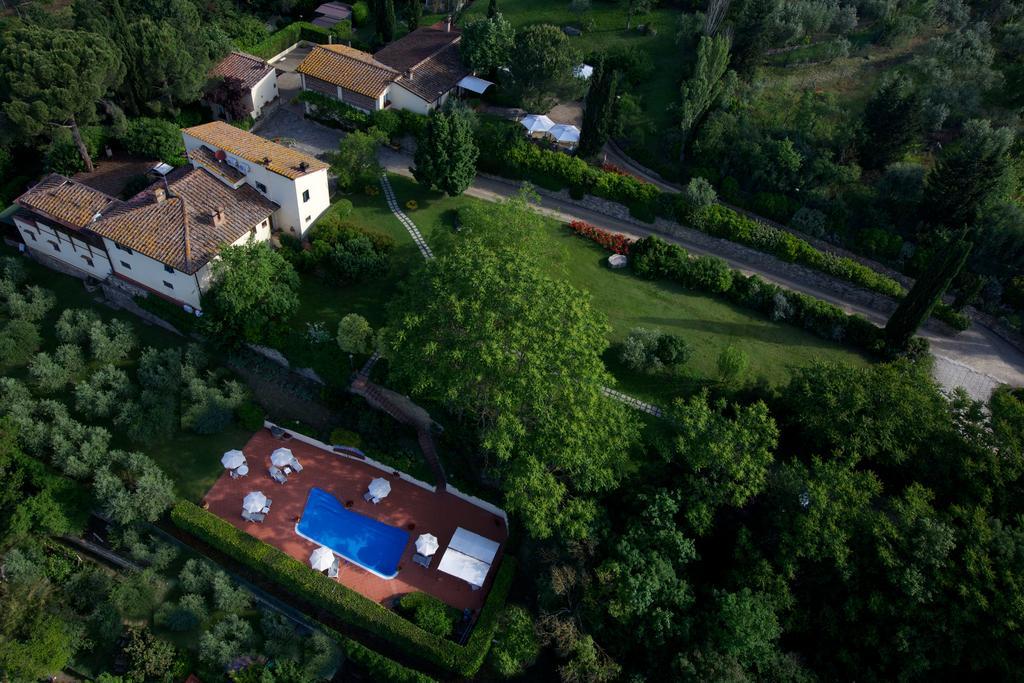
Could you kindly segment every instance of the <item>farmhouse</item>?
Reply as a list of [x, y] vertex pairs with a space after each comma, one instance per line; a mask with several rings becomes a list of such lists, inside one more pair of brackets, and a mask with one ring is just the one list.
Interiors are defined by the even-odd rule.
[[299, 237], [303, 236], [313, 222], [330, 204], [327, 176], [328, 165], [311, 156], [234, 127], [222, 121], [216, 121], [182, 130], [187, 156], [194, 167], [208, 170], [223, 183], [234, 189], [248, 184], [279, 207], [273, 216], [273, 227]]
[[211, 70], [209, 75], [212, 82], [204, 99], [217, 117], [230, 120], [246, 116], [254, 119], [259, 117], [264, 107], [279, 96], [276, 69], [260, 58], [243, 52], [233, 51]]
[[[466, 80], [470, 72], [462, 63], [459, 48], [461, 32], [452, 27], [450, 18], [433, 26], [423, 27], [388, 45], [373, 55], [344, 45], [318, 45], [298, 67], [304, 90], [318, 92], [366, 112], [392, 108], [426, 114], [443, 104]], [[486, 82], [472, 79], [474, 84]]]

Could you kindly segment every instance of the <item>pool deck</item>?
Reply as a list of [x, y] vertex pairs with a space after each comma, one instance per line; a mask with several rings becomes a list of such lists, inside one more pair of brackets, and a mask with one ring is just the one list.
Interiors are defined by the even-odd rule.
[[[449, 492], [435, 492], [383, 472], [378, 468], [355, 459], [340, 456], [295, 439], [284, 441], [274, 438], [266, 428], [254, 434], [242, 450], [248, 459], [250, 475], [235, 480], [225, 471], [203, 498], [209, 510], [238, 528], [280, 549], [306, 564], [317, 545], [295, 534], [296, 519], [302, 514], [310, 488], [317, 485], [344, 503], [352, 501], [350, 509], [388, 524], [408, 530], [408, 525], [414, 524], [395, 579], [385, 580], [343, 559], [338, 579], [344, 585], [381, 604], [397, 596], [416, 591], [427, 593], [458, 609], [479, 609], [486, 597], [503, 554], [507, 531], [504, 521], [495, 514]], [[435, 569], [458, 526], [498, 542], [501, 546], [482, 589], [475, 591], [464, 581], [440, 572]], [[286, 484], [278, 484], [267, 475], [271, 451], [282, 446], [289, 448], [305, 469], [291, 476]], [[247, 492], [259, 490], [272, 500], [271, 510], [262, 524], [250, 523], [241, 518], [241, 503]], [[440, 543], [430, 570], [412, 563], [415, 540], [421, 533], [433, 533]], [[391, 493], [377, 505], [363, 500], [369, 481], [383, 475], [392, 485]]]

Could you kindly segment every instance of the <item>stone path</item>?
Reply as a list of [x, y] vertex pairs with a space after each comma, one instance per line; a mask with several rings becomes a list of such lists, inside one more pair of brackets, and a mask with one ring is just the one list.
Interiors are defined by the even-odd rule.
[[662, 409], [656, 405], [650, 404], [611, 388], [607, 387], [602, 387], [602, 393], [607, 396], [623, 403], [630, 407], [658, 418], [664, 417], [664, 413]]
[[407, 230], [424, 258], [429, 260], [434, 258], [432, 251], [420, 232], [416, 226], [401, 209], [398, 203], [391, 185], [386, 173], [381, 175], [380, 183], [389, 208]]

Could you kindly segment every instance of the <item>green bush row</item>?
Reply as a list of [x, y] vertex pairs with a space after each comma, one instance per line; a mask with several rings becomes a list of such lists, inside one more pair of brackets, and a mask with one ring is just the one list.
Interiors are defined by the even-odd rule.
[[505, 558], [498, 570], [490, 592], [467, 644], [462, 646], [454, 642], [431, 635], [392, 611], [308, 567], [276, 548], [262, 542], [190, 502], [181, 501], [171, 510], [171, 519], [176, 526], [278, 584], [296, 596], [328, 612], [343, 622], [382, 637], [408, 656], [420, 658], [465, 677], [472, 677], [482, 665], [497, 627], [497, 618], [505, 602], [515, 570], [513, 558]]
[[385, 681], [392, 683], [434, 683], [434, 679], [422, 673], [406, 667], [352, 639], [332, 629], [324, 627], [326, 631], [335, 639], [342, 650], [346, 658], [368, 673], [372, 680]]
[[351, 24], [347, 21], [341, 21], [329, 30], [307, 22], [300, 21], [288, 25], [282, 28], [255, 45], [241, 46], [243, 50], [261, 58], [266, 59], [275, 56], [300, 40], [304, 40], [319, 44], [328, 43], [330, 39], [348, 39], [351, 35]]
[[[481, 169], [507, 177], [533, 182], [542, 187], [556, 191], [567, 188], [576, 199], [589, 194], [624, 204], [637, 219], [653, 222], [658, 216], [673, 220], [708, 234], [730, 240], [772, 255], [786, 261], [800, 264], [873, 291], [898, 299], [906, 294], [904, 288], [896, 281], [854, 260], [823, 251], [789, 232], [750, 218], [718, 203], [692, 211], [682, 194], [663, 193], [654, 185], [624, 174], [601, 170], [576, 157], [542, 148], [526, 141], [521, 133], [504, 122], [487, 122], [478, 128], [478, 141], [481, 151], [478, 163]], [[932, 315], [959, 330], [967, 329], [970, 322], [968, 317], [955, 311], [946, 304], [939, 304]]]
[[314, 91], [303, 91], [296, 97], [296, 101], [311, 104], [314, 108], [310, 116], [327, 125], [348, 130], [365, 130], [371, 127], [376, 127], [389, 139], [393, 140], [405, 134], [417, 135], [426, 125], [427, 117], [407, 110], [386, 109], [368, 113], [338, 100]]
[[708, 256], [692, 257], [685, 249], [656, 237], [647, 237], [636, 242], [630, 249], [630, 261], [635, 274], [648, 279], [664, 278], [678, 283], [690, 289], [726, 297], [731, 302], [760, 312], [777, 321], [784, 321], [800, 327], [822, 338], [851, 345], [875, 354], [885, 353], [885, 342], [883, 330], [861, 316], [847, 314], [836, 306], [801, 293], [791, 291], [767, 282], [756, 276], [748, 276], [729, 267], [723, 259]]

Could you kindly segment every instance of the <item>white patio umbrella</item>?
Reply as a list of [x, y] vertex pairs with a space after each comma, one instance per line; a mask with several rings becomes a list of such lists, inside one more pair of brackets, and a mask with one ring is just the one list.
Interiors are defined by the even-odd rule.
[[255, 491], [246, 495], [243, 501], [243, 510], [250, 513], [257, 513], [262, 511], [266, 504], [267, 498], [261, 491]]
[[552, 127], [547, 131], [547, 135], [551, 136], [554, 141], [561, 143], [578, 143], [580, 138], [580, 131], [575, 125], [559, 124]]
[[228, 469], [235, 469], [246, 463], [246, 459], [242, 451], [236, 449], [234, 450], [230, 450], [224, 453], [221, 459], [221, 462], [224, 467]]
[[312, 568], [318, 571], [323, 571], [328, 569], [334, 564], [334, 553], [328, 548], [321, 546], [313, 551], [309, 559]]
[[576, 78], [587, 80], [591, 78], [594, 70], [593, 66], [583, 63], [576, 66], [573, 73]]
[[290, 449], [281, 447], [273, 451], [271, 455], [271, 461], [274, 466], [283, 467], [291, 464], [294, 458], [294, 455]]
[[432, 556], [437, 550], [439, 546], [437, 538], [431, 534], [427, 533], [419, 536], [416, 541], [415, 546], [418, 553], [425, 556]]
[[556, 125], [548, 116], [531, 114], [523, 118], [520, 122], [527, 130], [530, 133], [545, 132]]
[[384, 498], [391, 492], [391, 484], [385, 478], [374, 478], [371, 482], [368, 488], [369, 493], [375, 498]]

